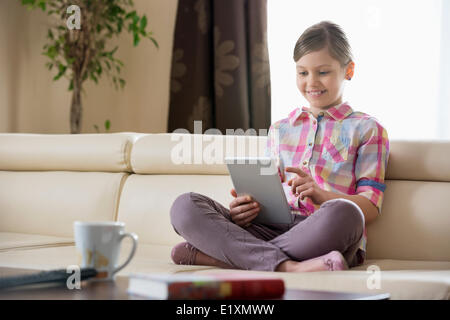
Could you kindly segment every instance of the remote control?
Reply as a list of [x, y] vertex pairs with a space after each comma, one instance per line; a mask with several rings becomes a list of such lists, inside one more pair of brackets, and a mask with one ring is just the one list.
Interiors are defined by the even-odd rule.
[[[20, 286], [35, 284], [56, 282], [65, 283], [72, 273], [67, 273], [67, 269], [57, 269], [55, 270], [42, 271], [40, 272], [31, 274], [3, 277], [0, 278], [0, 290], [3, 289]], [[80, 281], [93, 277], [97, 276], [97, 271], [93, 268], [80, 268]]]

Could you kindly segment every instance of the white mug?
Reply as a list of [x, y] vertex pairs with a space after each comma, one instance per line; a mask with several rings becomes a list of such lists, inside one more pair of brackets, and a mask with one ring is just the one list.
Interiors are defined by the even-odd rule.
[[[87, 222], [75, 221], [74, 226], [75, 244], [81, 261], [79, 261], [81, 268], [95, 268], [98, 273], [96, 277], [97, 280], [115, 280], [115, 274], [126, 266], [130, 262], [134, 255], [137, 247], [138, 236], [133, 233], [124, 232], [125, 224], [121, 222], [106, 221], [98, 222]], [[119, 256], [121, 241], [126, 237], [130, 237], [133, 242], [132, 250], [127, 259], [122, 265], [117, 266]]]

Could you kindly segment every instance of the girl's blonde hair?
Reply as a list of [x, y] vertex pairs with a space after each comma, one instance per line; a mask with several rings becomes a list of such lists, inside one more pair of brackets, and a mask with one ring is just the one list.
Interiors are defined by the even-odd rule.
[[296, 43], [293, 56], [295, 63], [303, 56], [311, 52], [317, 51], [327, 47], [331, 56], [341, 63], [342, 66], [346, 66], [350, 62], [354, 60], [351, 52], [351, 48], [345, 34], [339, 25], [333, 23], [328, 21], [323, 21], [310, 27], [304, 31]]

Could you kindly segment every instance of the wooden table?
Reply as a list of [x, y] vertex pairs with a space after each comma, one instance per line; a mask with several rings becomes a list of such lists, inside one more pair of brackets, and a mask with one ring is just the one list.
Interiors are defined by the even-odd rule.
[[[12, 288], [4, 290], [0, 290], [0, 300], [142, 300], [143, 298], [127, 294], [128, 282], [128, 277], [124, 276], [118, 276], [115, 281], [108, 281], [102, 282], [85, 280], [81, 282], [81, 289], [68, 289], [66, 284], [43, 284]], [[389, 299], [389, 294], [369, 294], [347, 293], [291, 289], [287, 289], [282, 299], [285, 300], [352, 300], [356, 299], [375, 300], [385, 300]], [[0, 277], [39, 272], [39, 270], [35, 270], [11, 268], [0, 267]]]

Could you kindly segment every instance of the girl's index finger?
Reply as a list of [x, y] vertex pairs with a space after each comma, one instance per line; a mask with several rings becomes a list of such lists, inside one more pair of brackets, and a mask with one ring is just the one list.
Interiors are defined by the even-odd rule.
[[307, 176], [307, 174], [299, 168], [295, 167], [286, 167], [285, 171], [286, 170], [288, 172], [292, 172], [296, 173], [300, 176], [303, 177]]

